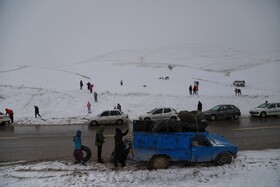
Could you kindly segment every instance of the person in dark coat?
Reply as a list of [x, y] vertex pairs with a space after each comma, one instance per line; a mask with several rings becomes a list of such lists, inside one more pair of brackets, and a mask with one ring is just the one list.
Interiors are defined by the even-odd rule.
[[85, 165], [83, 159], [82, 144], [81, 135], [81, 131], [79, 130], [76, 131], [76, 136], [73, 137], [74, 147], [75, 148], [74, 153], [75, 163], [80, 163], [84, 165]]
[[8, 114], [11, 120], [11, 123], [15, 122], [14, 121], [14, 115], [13, 110], [7, 108], [5, 109], [6, 113], [6, 116]]
[[198, 103], [197, 110], [202, 111], [202, 104], [199, 100]]
[[82, 80], [80, 80], [80, 90], [82, 90], [83, 84]]
[[104, 162], [101, 155], [102, 155], [102, 147], [105, 141], [105, 138], [103, 134], [104, 130], [104, 126], [102, 125], [97, 129], [95, 141], [95, 145], [96, 145], [98, 150], [97, 155], [99, 164], [100, 163], [104, 163]]
[[87, 86], [88, 90], [90, 90], [91, 83], [89, 82], [88, 81]]
[[98, 95], [95, 91], [94, 93], [94, 98], [95, 102], [98, 102], [98, 98], [97, 100]]
[[123, 168], [125, 165], [125, 159], [126, 159], [125, 157], [123, 141], [123, 136], [126, 136], [128, 132], [128, 130], [126, 130], [123, 134], [122, 131], [118, 128], [116, 128], [116, 133], [114, 137], [115, 141], [115, 151], [114, 166], [117, 167], [119, 162], [120, 163], [121, 163]]
[[37, 114], [41, 119], [40, 113], [39, 115], [39, 110], [38, 106], [34, 106], [35, 110], [35, 118], [37, 118]]
[[189, 89], [189, 94], [192, 95], [192, 86], [190, 84]]
[[118, 108], [121, 112], [122, 110], [121, 111], [121, 106], [118, 102], [117, 106], [117, 110]]

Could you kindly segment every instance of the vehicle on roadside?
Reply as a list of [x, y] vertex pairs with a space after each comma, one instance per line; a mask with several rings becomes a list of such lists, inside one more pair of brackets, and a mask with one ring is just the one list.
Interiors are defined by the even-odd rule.
[[156, 121], [166, 119], [172, 119], [177, 120], [178, 113], [177, 112], [175, 109], [168, 107], [165, 107], [161, 108], [155, 108], [145, 114], [139, 116], [139, 120], [149, 120]]
[[106, 110], [102, 112], [96, 116], [90, 119], [90, 126], [95, 126], [103, 124], [114, 124], [114, 123], [118, 125], [123, 125], [123, 124], [128, 122], [129, 118], [128, 114], [125, 114], [121, 111], [117, 109], [112, 109], [114, 110]]
[[10, 123], [10, 117], [9, 116], [4, 114], [5, 113], [0, 112], [0, 125], [5, 125]]
[[265, 117], [271, 115], [280, 115], [280, 103], [275, 103], [277, 102], [271, 103], [266, 102], [250, 110], [249, 112], [251, 115], [252, 116], [256, 116]]
[[235, 80], [233, 83], [234, 86], [241, 87], [245, 87], [245, 80]]
[[220, 119], [232, 119], [238, 120], [241, 114], [240, 109], [235, 106], [236, 105], [226, 104], [221, 104], [223, 105], [218, 105], [208, 110], [204, 111], [205, 118], [212, 121]]
[[149, 131], [149, 128], [146, 128], [147, 125], [147, 121], [139, 120], [134, 120], [133, 123], [133, 144], [132, 149], [133, 155], [133, 159], [137, 161], [145, 161], [149, 162], [149, 168], [154, 169], [166, 169], [169, 167], [170, 161], [182, 161], [191, 163], [212, 162], [218, 165], [230, 164], [232, 161], [232, 159], [237, 157], [238, 148], [227, 140], [222, 136], [215, 134], [208, 133], [207, 131], [203, 132], [155, 132]]

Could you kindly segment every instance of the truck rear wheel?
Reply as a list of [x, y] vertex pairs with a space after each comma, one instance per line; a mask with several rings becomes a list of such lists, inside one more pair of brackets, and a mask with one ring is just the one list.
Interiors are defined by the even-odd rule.
[[232, 155], [230, 153], [226, 152], [224, 153], [223, 153], [218, 156], [216, 161], [217, 165], [221, 165], [230, 164], [232, 160]]
[[169, 160], [166, 156], [162, 155], [157, 155], [159, 156], [155, 156], [151, 159], [150, 163], [150, 167], [153, 169], [167, 169], [169, 166]]

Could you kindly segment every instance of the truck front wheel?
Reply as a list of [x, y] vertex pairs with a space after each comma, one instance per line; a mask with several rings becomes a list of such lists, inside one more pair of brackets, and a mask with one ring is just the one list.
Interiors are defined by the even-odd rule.
[[153, 169], [167, 169], [169, 166], [169, 160], [166, 156], [162, 155], [157, 155], [159, 156], [155, 156], [151, 159], [150, 163], [150, 167]]
[[232, 155], [230, 153], [226, 152], [227, 153], [223, 153], [218, 156], [216, 161], [217, 165], [221, 165], [230, 164], [232, 160]]

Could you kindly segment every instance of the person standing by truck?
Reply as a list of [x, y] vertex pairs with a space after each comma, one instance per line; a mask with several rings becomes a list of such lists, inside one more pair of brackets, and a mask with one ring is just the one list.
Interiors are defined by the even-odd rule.
[[96, 145], [98, 150], [97, 152], [98, 162], [100, 163], [104, 163], [104, 162], [101, 155], [102, 155], [102, 147], [105, 141], [105, 138], [103, 134], [104, 130], [104, 126], [102, 125], [97, 129], [95, 141], [95, 145]]
[[125, 161], [126, 157], [125, 159], [124, 149], [123, 140], [122, 140], [124, 135], [125, 136], [126, 136], [128, 132], [128, 130], [126, 130], [123, 134], [122, 131], [118, 128], [116, 128], [116, 133], [114, 137], [115, 141], [115, 151], [114, 166], [116, 167], [118, 166], [118, 162], [120, 162], [123, 168], [125, 165]]
[[74, 147], [75, 148], [74, 153], [75, 163], [79, 163], [83, 165], [85, 165], [84, 161], [83, 160], [82, 144], [81, 135], [81, 131], [79, 130], [76, 131], [76, 136], [73, 137]]

